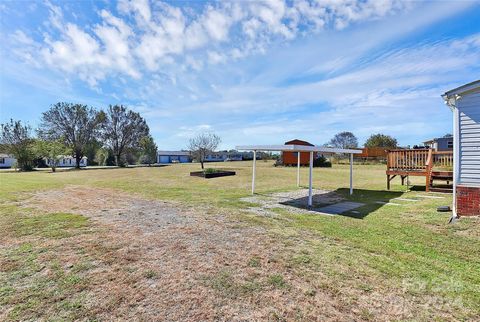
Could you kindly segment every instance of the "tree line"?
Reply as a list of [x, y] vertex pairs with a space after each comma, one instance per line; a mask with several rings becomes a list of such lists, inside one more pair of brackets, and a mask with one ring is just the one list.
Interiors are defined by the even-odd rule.
[[144, 118], [138, 113], [133, 111], [122, 105], [111, 105], [105, 110], [98, 110], [86, 105], [61, 102], [53, 105], [46, 112], [42, 113], [40, 125], [36, 132], [37, 136], [33, 137], [31, 127], [19, 120], [13, 120], [1, 125], [0, 142], [0, 149], [16, 157], [18, 167], [22, 170], [29, 170], [33, 168], [36, 160], [48, 159], [53, 172], [59, 163], [61, 155], [69, 155], [75, 158], [75, 167], [79, 168], [82, 159], [87, 155], [91, 163], [94, 159], [99, 165], [106, 165], [110, 163], [121, 166], [136, 162], [147, 164], [155, 163], [157, 147], [152, 137], [148, 126]]
[[[347, 149], [350, 148], [359, 148], [358, 138], [351, 132], [345, 131], [336, 134], [326, 145], [331, 147]], [[365, 141], [364, 147], [369, 148], [374, 148], [376, 147], [388, 149], [393, 149], [398, 147], [398, 143], [396, 139], [388, 135], [382, 134], [373, 134]]]

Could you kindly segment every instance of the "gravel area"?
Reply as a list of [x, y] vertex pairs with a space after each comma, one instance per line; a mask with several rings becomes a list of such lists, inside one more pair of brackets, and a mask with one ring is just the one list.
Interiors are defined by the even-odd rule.
[[299, 189], [293, 191], [268, 194], [256, 194], [252, 196], [240, 199], [243, 201], [259, 205], [247, 208], [247, 210], [258, 215], [273, 217], [278, 216], [272, 209], [283, 209], [292, 213], [313, 214], [317, 214], [321, 213], [321, 208], [328, 205], [340, 202], [344, 200], [342, 196], [334, 192], [324, 190], [314, 189], [312, 191], [312, 195], [313, 207], [307, 207], [309, 189]]

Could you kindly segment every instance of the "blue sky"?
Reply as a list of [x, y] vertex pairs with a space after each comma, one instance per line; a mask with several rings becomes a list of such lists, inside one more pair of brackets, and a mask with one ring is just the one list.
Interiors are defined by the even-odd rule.
[[370, 134], [379, 132], [395, 136], [402, 145], [413, 145], [429, 138], [451, 132], [451, 113], [439, 96], [445, 91], [480, 78], [480, 2], [461, 1], [409, 2], [392, 0], [376, 1], [334, 0], [300, 1], [176, 1], [156, 2], [140, 1], [5, 1], [0, 3], [0, 120], [21, 119], [36, 128], [42, 112], [58, 101], [78, 102], [101, 108], [114, 104], [124, 104], [141, 113], [147, 120], [159, 149], [186, 149], [188, 138], [202, 131], [213, 131], [223, 137], [222, 148], [231, 148], [240, 144], [278, 144], [294, 138], [304, 139], [316, 144], [323, 144], [339, 131], [353, 131], [362, 144]]

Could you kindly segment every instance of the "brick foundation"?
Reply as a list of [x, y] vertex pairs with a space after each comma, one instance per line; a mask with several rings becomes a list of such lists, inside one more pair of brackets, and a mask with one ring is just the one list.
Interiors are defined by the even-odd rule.
[[456, 190], [456, 196], [457, 214], [461, 216], [480, 216], [480, 187], [469, 187], [457, 185]]

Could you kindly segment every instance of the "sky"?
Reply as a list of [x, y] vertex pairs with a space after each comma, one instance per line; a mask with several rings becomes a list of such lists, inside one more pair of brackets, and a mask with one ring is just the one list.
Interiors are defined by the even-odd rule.
[[320, 145], [328, 142], [339, 131], [353, 131], [362, 145], [373, 132], [394, 136], [402, 146], [413, 145], [452, 132], [452, 115], [440, 96], [444, 92], [480, 78], [480, 1], [315, 0], [273, 1], [93, 1], [78, 1], [0, 1], [0, 122], [19, 119], [37, 128], [42, 113], [57, 102], [83, 103], [102, 110], [110, 104], [123, 104], [140, 113], [147, 120], [152, 134], [160, 150], [186, 149], [190, 138], [201, 132], [214, 132], [222, 138], [221, 149], [233, 149], [235, 145], [256, 144], [278, 144], [296, 138]]

